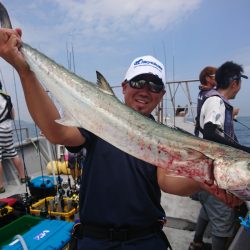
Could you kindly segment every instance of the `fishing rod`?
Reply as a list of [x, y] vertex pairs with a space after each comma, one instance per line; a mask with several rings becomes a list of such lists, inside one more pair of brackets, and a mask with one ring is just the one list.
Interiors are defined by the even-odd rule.
[[250, 128], [248, 126], [234, 118], [233, 121], [237, 122], [248, 129], [249, 131]]
[[243, 146], [236, 140], [238, 139], [233, 138], [228, 134], [221, 128], [217, 128], [217, 130], [223, 133], [229, 140], [230, 141], [238, 145]]

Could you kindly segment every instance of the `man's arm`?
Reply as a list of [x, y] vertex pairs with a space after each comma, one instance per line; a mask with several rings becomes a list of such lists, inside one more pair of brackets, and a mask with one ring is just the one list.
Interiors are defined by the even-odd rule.
[[67, 127], [59, 124], [54, 121], [60, 118], [59, 112], [52, 101], [47, 94], [37, 79], [35, 74], [31, 70], [24, 57], [20, 50], [22, 45], [21, 36], [21, 30], [19, 29], [14, 30], [6, 29], [0, 29], [0, 56], [13, 66], [17, 71], [20, 77], [24, 93], [27, 106], [32, 117], [35, 122], [39, 127], [44, 135], [53, 143], [71, 146], [77, 146], [82, 144], [85, 142], [85, 138], [81, 134], [77, 128], [71, 127]]
[[221, 98], [217, 96], [212, 96], [214, 97], [209, 97], [204, 103], [201, 110], [200, 119], [203, 117], [203, 124], [204, 122], [203, 129], [203, 138], [209, 140], [213, 141], [233, 147], [237, 148], [250, 153], [250, 148], [245, 146], [241, 145], [235, 141], [234, 142], [234, 138], [231, 138], [224, 133], [223, 129], [224, 127], [223, 122], [224, 122], [221, 117], [225, 112], [225, 106], [221, 100]]
[[250, 147], [248, 147], [241, 145], [235, 141], [225, 135], [225, 137], [222, 136], [218, 133], [219, 127], [211, 122], [209, 122], [204, 125], [203, 133], [204, 139], [210, 140], [213, 141], [230, 146], [247, 152], [250, 153]]
[[196, 192], [201, 190], [200, 185], [198, 182], [189, 178], [179, 176], [175, 176], [164, 169], [158, 167], [157, 170], [157, 175], [158, 183], [162, 191], [168, 193], [176, 195], [184, 196], [188, 196]]

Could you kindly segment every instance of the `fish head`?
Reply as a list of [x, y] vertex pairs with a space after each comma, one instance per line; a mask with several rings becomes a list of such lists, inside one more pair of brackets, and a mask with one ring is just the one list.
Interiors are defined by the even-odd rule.
[[243, 158], [239, 158], [235, 159], [231, 158], [227, 159], [228, 158], [219, 158], [214, 160], [214, 176], [216, 184], [222, 189], [231, 190], [243, 189], [250, 185], [250, 157], [245, 157]]

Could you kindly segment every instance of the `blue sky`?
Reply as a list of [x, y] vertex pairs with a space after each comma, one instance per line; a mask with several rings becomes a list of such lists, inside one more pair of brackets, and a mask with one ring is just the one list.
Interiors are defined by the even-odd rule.
[[[231, 1], [222, 0], [133, 0], [28, 0], [2, 0], [9, 13], [13, 27], [20, 27], [23, 31], [23, 40], [30, 45], [67, 67], [69, 66], [66, 47], [74, 46], [75, 72], [79, 75], [92, 82], [96, 81], [95, 71], [97, 70], [103, 73], [112, 86], [120, 85], [131, 62], [135, 57], [148, 54], [155, 56], [165, 64], [167, 73], [167, 81], [197, 79], [201, 69], [208, 65], [219, 66], [226, 61], [233, 60], [243, 66], [246, 74], [250, 77], [250, 33], [247, 28], [247, 23], [250, 23], [250, 2], [246, 0]], [[0, 63], [1, 74], [0, 79], [4, 81], [7, 90], [12, 96], [15, 107], [17, 108], [22, 119], [26, 120], [30, 119], [24, 102], [18, 76], [13, 77], [13, 70], [1, 58]], [[232, 103], [240, 109], [240, 115], [245, 116], [250, 114], [249, 106], [250, 80], [244, 80], [241, 91]], [[198, 83], [192, 83], [190, 87], [192, 97], [195, 102], [198, 91]], [[182, 92], [176, 97], [176, 104], [186, 105], [187, 101]], [[121, 91], [115, 88], [117, 96], [122, 99]], [[169, 106], [169, 101], [165, 101], [165, 106]]]

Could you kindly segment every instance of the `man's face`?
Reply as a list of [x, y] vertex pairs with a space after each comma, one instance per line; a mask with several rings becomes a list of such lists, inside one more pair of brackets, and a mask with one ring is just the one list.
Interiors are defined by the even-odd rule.
[[241, 88], [241, 80], [235, 80], [230, 84], [232, 84], [231, 87], [231, 98], [229, 99], [235, 99], [235, 98], [237, 94]]
[[211, 75], [207, 76], [206, 80], [207, 78], [207, 82], [208, 86], [212, 88], [216, 86], [217, 82], [216, 84], [215, 75], [216, 74]]
[[[125, 103], [128, 106], [142, 114], [148, 116], [155, 108], [158, 105], [162, 98], [165, 93], [164, 89], [157, 93], [152, 92], [147, 84], [140, 89], [134, 88], [130, 86], [128, 82], [123, 82], [122, 85]], [[154, 81], [154, 77], [147, 76], [146, 78], [145, 75], [142, 79], [138, 79], [138, 77], [137, 76], [137, 80], [141, 80]]]

